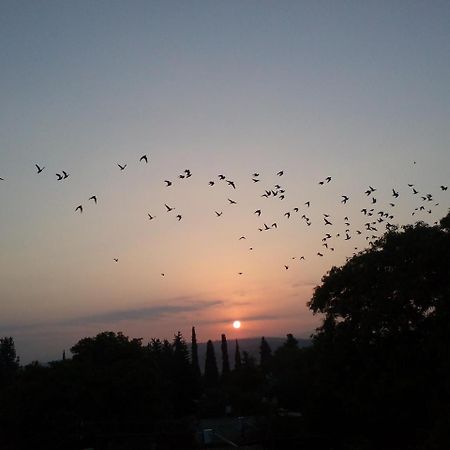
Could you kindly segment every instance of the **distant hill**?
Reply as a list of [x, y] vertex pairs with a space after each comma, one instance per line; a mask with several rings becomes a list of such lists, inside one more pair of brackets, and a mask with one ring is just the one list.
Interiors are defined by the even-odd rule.
[[[254, 357], [257, 363], [259, 363], [259, 348], [261, 341], [261, 337], [257, 337], [253, 338], [238, 339], [241, 356], [241, 358], [244, 351], [248, 352], [250, 356]], [[273, 352], [286, 342], [286, 338], [276, 337], [265, 337]], [[202, 373], [205, 365], [206, 351], [206, 342], [198, 343], [199, 362]], [[221, 355], [221, 340], [217, 340], [213, 342], [219, 372], [221, 369], [222, 362]], [[228, 351], [231, 368], [234, 368], [235, 342], [234, 340], [228, 340]], [[305, 347], [311, 345], [311, 340], [308, 339], [297, 338], [299, 347]], [[190, 348], [190, 342], [188, 342], [189, 350]]]

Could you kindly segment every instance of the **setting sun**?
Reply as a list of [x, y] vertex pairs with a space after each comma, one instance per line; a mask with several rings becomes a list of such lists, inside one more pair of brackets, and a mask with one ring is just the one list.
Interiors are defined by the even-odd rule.
[[236, 321], [233, 322], [233, 326], [235, 329], [239, 329], [241, 326], [241, 322], [236, 320]]

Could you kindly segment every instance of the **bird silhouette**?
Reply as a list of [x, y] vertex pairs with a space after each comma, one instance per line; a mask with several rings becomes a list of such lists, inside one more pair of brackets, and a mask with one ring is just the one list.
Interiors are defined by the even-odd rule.
[[168, 180], [164, 180], [165, 184], [166, 182], [166, 187], [168, 187], [172, 185], [172, 182]]
[[119, 260], [118, 258], [113, 258], [113, 259], [117, 264]]
[[225, 180], [226, 177], [222, 174], [219, 174], [218, 176], [220, 180]]
[[284, 266], [285, 270], [288, 270], [289, 268], [289, 266], [285, 265]]
[[89, 200], [94, 200], [94, 203], [97, 204], [97, 197], [94, 195], [90, 197]]
[[261, 210], [259, 209], [257, 210], [253, 213], [258, 215], [258, 218], [261, 214]]
[[149, 220], [152, 220], [156, 217], [154, 216], [153, 216], [149, 213], [147, 213], [149, 218]]
[[259, 175], [259, 173], [253, 173], [252, 176], [254, 177], [258, 177]]
[[175, 217], [178, 219], [179, 222], [182, 218], [182, 217], [180, 214]]
[[145, 161], [145, 163], [148, 163], [148, 160], [147, 155], [143, 155], [139, 160], [140, 162]]
[[118, 164], [117, 164], [121, 171], [123, 171], [127, 166], [127, 164], [122, 164], [124, 165]]
[[242, 236], [238, 239], [241, 240], [246, 239], [246, 237], [244, 236]]
[[329, 176], [327, 177], [325, 178], [327, 179], [325, 179], [328, 184], [330, 182], [332, 178]]
[[276, 174], [279, 176], [282, 176], [284, 173], [284, 171], [280, 171]]
[[209, 181], [209, 185], [212, 186], [215, 184], [214, 181]]
[[237, 202], [229, 198], [228, 199], [229, 203], [232, 204], [237, 204]]
[[46, 167], [41, 167], [37, 164], [35, 164], [36, 169], [37, 167], [37, 172], [38, 174], [42, 172], [45, 168]]
[[305, 205], [308, 207], [310, 207], [310, 201], [306, 201], [308, 202], [305, 202]]
[[260, 179], [252, 178], [252, 181], [255, 182], [260, 182]]
[[235, 183], [233, 181], [229, 180], [227, 180], [227, 183], [235, 189], [236, 189]]
[[447, 191], [448, 187], [448, 186], [441, 185], [440, 188], [442, 191]]
[[220, 213], [216, 211], [215, 210], [215, 215], [216, 213], [217, 217], [220, 217], [223, 213], [224, 212], [220, 212]]
[[76, 207], [75, 210], [76, 212], [78, 209], [81, 214], [83, 212], [83, 208], [82, 205], [80, 205]]
[[286, 216], [288, 218], [290, 218], [290, 212], [287, 212], [283, 215]]
[[56, 176], [57, 176], [57, 180], [59, 181], [63, 179], [63, 176], [61, 174], [57, 173]]
[[62, 172], [63, 174], [63, 178], [66, 179], [69, 177], [69, 174], [63, 170]]
[[349, 197], [345, 195], [340, 196], [342, 197], [342, 199], [341, 203], [346, 204], [349, 199]]
[[175, 209], [174, 207], [171, 207], [166, 204], [165, 205], [165, 206], [167, 210], [167, 212], [169, 212]]
[[396, 191], [394, 190], [396, 189], [392, 189], [393, 197], [397, 198], [399, 197], [399, 193]]
[[332, 225], [332, 223], [325, 218], [324, 219], [325, 225]]

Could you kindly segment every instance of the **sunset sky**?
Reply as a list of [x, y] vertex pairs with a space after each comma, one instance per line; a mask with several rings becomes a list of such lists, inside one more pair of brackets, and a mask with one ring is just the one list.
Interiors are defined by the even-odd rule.
[[[421, 220], [432, 223], [446, 214], [450, 205], [450, 173], [450, 3], [445, 1], [94, 1], [11, 1], [0, 2], [0, 204], [0, 336], [13, 336], [22, 362], [58, 358], [81, 338], [109, 329], [147, 340], [153, 337], [170, 338], [179, 330], [190, 340], [190, 329], [195, 324], [198, 340], [259, 336], [308, 336], [320, 322], [305, 306], [322, 275], [358, 250], [368, 247], [372, 235], [382, 235], [386, 221], [376, 225], [378, 232], [367, 231], [365, 223], [379, 219], [379, 210], [395, 216], [388, 222], [401, 225]], [[191, 178], [177, 178], [186, 168], [192, 172]], [[56, 175], [64, 170], [70, 177], [58, 182]], [[260, 197], [267, 190], [281, 191], [276, 196]], [[373, 217], [364, 216], [362, 208], [374, 208]], [[233, 320], [241, 320], [241, 329], [233, 329]], [[146, 153], [149, 164], [138, 161]], [[333, 225], [324, 225], [326, 213]], [[377, 190], [366, 196], [369, 185]], [[45, 168], [39, 175], [34, 164]], [[98, 205], [88, 199], [96, 194]], [[167, 213], [165, 203], [176, 209]], [[84, 212], [74, 211], [81, 203]]]

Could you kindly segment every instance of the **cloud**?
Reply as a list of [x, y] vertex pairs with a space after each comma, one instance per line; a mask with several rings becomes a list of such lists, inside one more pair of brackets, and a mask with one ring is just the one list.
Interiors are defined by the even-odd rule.
[[31, 330], [37, 328], [59, 326], [71, 326], [101, 324], [109, 324], [124, 321], [135, 321], [145, 319], [153, 319], [176, 315], [181, 313], [198, 312], [223, 304], [222, 300], [210, 300], [208, 301], [192, 301], [184, 303], [144, 306], [144, 307], [114, 310], [55, 321], [43, 323], [44, 322], [29, 324], [0, 326], [3, 333]]
[[[258, 315], [239, 316], [239, 320], [242, 322], [266, 321], [274, 321], [292, 317], [291, 315], [287, 314], [274, 315], [272, 314], [260, 314]], [[231, 318], [217, 319], [211, 319], [213, 320], [205, 319], [196, 322], [199, 324], [211, 324], [226, 323], [234, 321], [236, 317]]]

